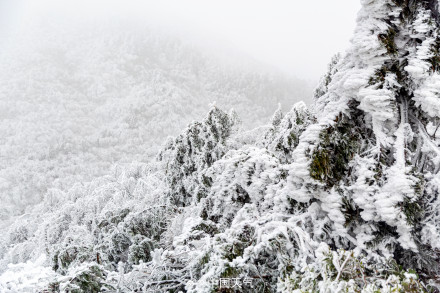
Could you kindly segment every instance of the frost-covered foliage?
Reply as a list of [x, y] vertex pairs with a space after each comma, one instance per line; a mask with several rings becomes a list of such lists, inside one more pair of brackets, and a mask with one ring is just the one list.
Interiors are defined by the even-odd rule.
[[295, 104], [291, 110], [284, 115], [280, 107], [277, 109], [272, 118], [270, 127], [267, 131], [264, 138], [263, 143], [269, 150], [277, 154], [283, 163], [290, 162], [292, 152], [298, 145], [300, 136], [305, 129], [312, 123], [314, 118], [303, 102], [300, 102]]
[[261, 122], [272, 114], [280, 101], [285, 109], [293, 96], [302, 96], [299, 92], [308, 90], [300, 82], [292, 81], [280, 74], [263, 68], [257, 71], [249, 68], [255, 64], [242, 58], [240, 64], [235, 64], [234, 57], [226, 58], [220, 57], [182, 37], [163, 33], [156, 29], [116, 20], [114, 25], [98, 25], [94, 22], [81, 24], [75, 30], [69, 25], [35, 24], [30, 35], [17, 34], [14, 39], [23, 39], [15, 46], [0, 49], [0, 138], [0, 201], [0, 219], [22, 214], [28, 205], [38, 203], [51, 188], [65, 191], [77, 182], [85, 182], [106, 174], [113, 164], [129, 164], [133, 161], [145, 161], [155, 156], [166, 135], [177, 135], [183, 127], [195, 119], [201, 118], [209, 109], [209, 104], [213, 102], [224, 108], [235, 108], [244, 121], [245, 127]]
[[228, 151], [227, 140], [237, 123], [235, 112], [232, 112], [230, 116], [214, 106], [209, 112], [206, 118], [201, 122], [195, 122], [189, 125], [185, 132], [180, 135], [175, 139], [168, 142], [165, 147], [159, 154], [158, 159], [163, 162], [170, 191], [170, 197], [175, 205], [190, 205], [193, 197], [199, 199], [203, 196], [203, 190], [197, 189], [199, 181], [207, 182], [204, 176], [199, 179], [200, 171], [209, 167], [216, 161], [220, 159]]
[[425, 288], [414, 271], [403, 271], [395, 262], [384, 259], [380, 262], [373, 264], [369, 263], [363, 258], [355, 255], [355, 252], [341, 250], [333, 251], [325, 244], [321, 244], [316, 251], [317, 261], [312, 264], [305, 266], [300, 272], [295, 271], [282, 277], [277, 289], [281, 293], [293, 292], [297, 293], [306, 292], [321, 292], [325, 293], [342, 292], [353, 292], [368, 293], [381, 292], [385, 293], [398, 292], [428, 292]]
[[237, 116], [213, 107], [202, 121], [192, 123], [177, 137], [168, 141], [155, 159], [148, 163], [114, 169], [114, 175], [101, 177], [87, 184], [77, 184], [67, 192], [48, 192], [44, 201], [13, 224], [2, 244], [2, 267], [14, 262], [0, 277], [0, 289], [25, 288], [9, 272], [15, 269], [27, 277], [26, 268], [42, 267], [41, 260], [34, 266], [26, 260], [37, 260], [42, 253], [47, 255], [41, 278], [52, 291], [80, 290], [94, 292], [114, 290], [121, 292], [347, 292], [435, 292], [439, 290], [440, 258], [440, 157], [439, 140], [436, 135], [440, 117], [436, 111], [436, 84], [439, 35], [437, 1], [363, 0], [352, 46], [338, 62], [333, 61], [327, 83], [311, 112], [303, 103], [296, 104], [285, 114], [278, 108], [268, 125], [247, 132], [237, 127]]
[[335, 55], [334, 55], [331, 61], [328, 65], [327, 73], [323, 76], [319, 82], [318, 86], [316, 88], [314, 93], [314, 97], [315, 101], [319, 99], [321, 100], [320, 103], [314, 105], [319, 106], [320, 106], [320, 109], [317, 109], [318, 112], [322, 110], [326, 103], [324, 102], [322, 98], [328, 91], [333, 77], [338, 71], [338, 63], [340, 62], [341, 58], [341, 54], [339, 53]]

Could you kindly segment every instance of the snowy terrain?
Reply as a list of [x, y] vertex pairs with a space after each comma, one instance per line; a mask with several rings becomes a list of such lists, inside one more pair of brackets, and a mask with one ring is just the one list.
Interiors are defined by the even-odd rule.
[[[310, 96], [311, 88], [305, 83], [285, 76], [237, 52], [213, 51], [210, 46], [185, 39], [181, 35], [165, 32], [156, 27], [146, 27], [128, 23], [93, 27], [87, 23], [75, 28], [63, 27], [46, 31], [44, 26], [20, 38], [0, 55], [2, 67], [0, 71], [0, 130], [2, 142], [0, 146], [0, 197], [2, 204], [0, 208], [0, 256], [4, 256], [6, 243], [11, 243], [10, 235], [6, 231], [11, 229], [11, 223], [30, 220], [34, 225], [34, 204], [55, 202], [73, 190], [85, 188], [89, 182], [136, 162], [147, 162], [153, 158], [168, 136], [178, 134], [185, 125], [204, 116], [213, 104], [239, 112], [243, 129], [267, 121], [279, 104], [286, 108], [295, 100]], [[31, 278], [22, 288], [25, 292], [39, 281], [34, 272], [53, 274], [48, 268], [39, 267], [41, 257], [36, 255], [35, 263], [10, 267], [0, 281], [3, 285], [12, 278], [23, 278], [15, 272], [24, 268]], [[14, 263], [28, 259], [28, 254], [15, 260], [7, 258], [1, 262], [0, 271], [5, 271], [9, 262]]]
[[22, 37], [21, 41], [1, 55], [0, 118], [1, 147], [0, 174], [0, 197], [3, 203], [0, 214], [3, 219], [23, 212], [26, 206], [38, 202], [48, 194], [67, 189], [75, 183], [88, 181], [108, 173], [114, 164], [124, 165], [135, 161], [146, 162], [155, 153], [168, 135], [175, 135], [188, 123], [203, 116], [213, 102], [225, 109], [236, 109], [246, 127], [267, 120], [280, 102], [286, 108], [295, 100], [306, 96], [311, 90], [306, 84], [283, 76], [249, 59], [215, 54], [208, 48], [186, 41], [177, 35], [172, 35], [146, 27], [138, 27], [134, 24], [126, 23], [122, 25], [93, 26], [89, 24], [73, 28], [68, 27], [47, 31], [41, 29]]
[[[33, 136], [9, 130], [10, 141], [24, 146], [27, 139], [43, 145], [30, 150], [52, 150], [51, 128], [61, 120], [55, 113], [69, 117], [67, 144], [62, 142], [50, 152], [29, 157], [27, 151], [4, 143], [9, 159], [48, 162], [35, 164], [42, 171], [7, 171], [10, 176], [50, 175], [49, 171], [63, 166], [84, 168], [84, 178], [72, 178], [57, 170], [52, 174], [67, 185], [51, 186], [53, 178], [43, 185], [42, 199], [33, 202], [5, 228], [0, 243], [0, 292], [27, 292], [31, 290], [55, 292], [212, 292], [343, 293], [440, 292], [440, 140], [437, 133], [440, 123], [440, 17], [437, 1], [362, 0], [352, 44], [345, 53], [333, 58], [316, 89], [312, 106], [300, 101], [288, 107], [292, 89], [282, 77], [251, 73], [242, 68], [224, 67], [226, 60], [216, 63], [180, 43], [156, 37], [142, 37], [137, 44], [131, 37], [114, 35], [106, 41], [86, 39], [83, 44], [96, 50], [79, 47], [75, 54], [68, 55], [77, 45], [62, 42], [68, 49], [57, 62], [71, 64], [72, 72], [47, 67], [45, 73], [61, 82], [49, 88], [40, 87], [47, 79], [32, 74], [28, 81], [40, 105], [61, 98], [46, 119], [31, 120], [38, 114], [27, 98], [23, 103], [28, 124], [23, 124]], [[17, 105], [4, 110], [6, 123], [16, 117]], [[23, 88], [10, 81], [2, 92], [22, 92]], [[64, 103], [63, 91], [79, 95], [71, 101], [77, 108]], [[74, 132], [78, 117], [88, 127]], [[82, 62], [78, 52], [87, 52], [94, 57]], [[112, 41], [125, 46], [120, 52], [114, 48]], [[150, 53], [143, 55], [136, 50], [146, 47]], [[83, 151], [76, 149], [84, 136]], [[39, 187], [14, 184], [20, 189]], [[145, 104], [145, 96], [152, 97], [152, 104]], [[74, 151], [88, 156], [80, 158], [73, 156]], [[14, 72], [1, 78], [14, 80]], [[63, 89], [77, 83], [73, 92]], [[106, 162], [98, 169], [96, 162]], [[4, 184], [5, 191], [12, 185]], [[113, 57], [100, 59], [107, 54]]]

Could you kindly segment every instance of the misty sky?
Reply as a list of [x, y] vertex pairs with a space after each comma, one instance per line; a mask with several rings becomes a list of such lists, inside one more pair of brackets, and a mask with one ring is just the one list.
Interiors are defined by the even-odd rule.
[[54, 17], [63, 18], [67, 16], [78, 19], [87, 16], [106, 21], [121, 17], [137, 19], [154, 23], [171, 29], [182, 30], [190, 34], [200, 35], [207, 39], [219, 40], [253, 57], [258, 60], [301, 78], [315, 82], [323, 73], [332, 55], [347, 48], [355, 25], [355, 21], [360, 5], [358, 0], [316, 0], [312, 1], [294, 0], [172, 0], [141, 1], [129, 0], [124, 1], [78, 0], [34, 0], [30, 1], [0, 0], [0, 24], [3, 38], [15, 29], [12, 37], [26, 32], [32, 25], [32, 20]]

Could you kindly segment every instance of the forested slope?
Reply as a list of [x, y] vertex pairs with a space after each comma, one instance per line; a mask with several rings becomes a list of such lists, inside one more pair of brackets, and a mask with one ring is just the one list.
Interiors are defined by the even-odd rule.
[[363, 0], [352, 45], [345, 54], [333, 60], [316, 93], [316, 101], [311, 110], [303, 103], [296, 103], [289, 111], [277, 110], [268, 125], [248, 131], [242, 130], [236, 112], [227, 113], [214, 106], [202, 120], [190, 123], [177, 137], [168, 140], [155, 158], [148, 163], [115, 170], [113, 174], [71, 189], [65, 194], [47, 199], [11, 228], [5, 247], [9, 247], [3, 258], [5, 262], [36, 261], [12, 266], [0, 278], [2, 286], [14, 292], [28, 286], [76, 292], [96, 292], [116, 289], [126, 292], [293, 292], [438, 292], [440, 264], [439, 140], [436, 135], [439, 122], [440, 67], [438, 2], [431, 1]]
[[3, 204], [0, 210], [0, 219], [23, 213], [26, 207], [40, 201], [47, 194], [66, 190], [78, 182], [84, 182], [106, 174], [114, 164], [124, 165], [136, 161], [146, 162], [153, 156], [168, 135], [175, 135], [188, 123], [203, 116], [213, 102], [222, 107], [236, 109], [247, 126], [265, 121], [281, 102], [286, 108], [291, 97], [304, 95], [309, 91], [306, 85], [299, 81], [294, 81], [261, 65], [250, 59], [220, 56], [225, 53], [214, 54], [208, 49], [176, 34], [166, 33], [157, 28], [125, 22], [114, 24], [85, 23], [75, 26], [61, 25], [55, 28], [48, 24], [37, 25], [32, 32], [15, 36], [16, 42], [1, 50], [0, 91], [0, 197]]

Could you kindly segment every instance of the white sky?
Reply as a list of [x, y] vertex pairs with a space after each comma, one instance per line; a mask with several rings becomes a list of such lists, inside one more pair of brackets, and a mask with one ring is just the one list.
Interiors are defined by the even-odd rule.
[[53, 15], [62, 16], [66, 14], [74, 18], [89, 16], [110, 20], [120, 16], [131, 18], [141, 18], [168, 27], [186, 31], [192, 34], [200, 34], [208, 38], [219, 39], [263, 62], [279, 68], [300, 78], [315, 81], [324, 73], [327, 64], [334, 53], [344, 51], [348, 46], [355, 24], [356, 15], [360, 7], [359, 0], [157, 0], [153, 1], [145, 0], [87, 0], [0, 0], [0, 25], [5, 32], [12, 27], [26, 29], [29, 19]]

